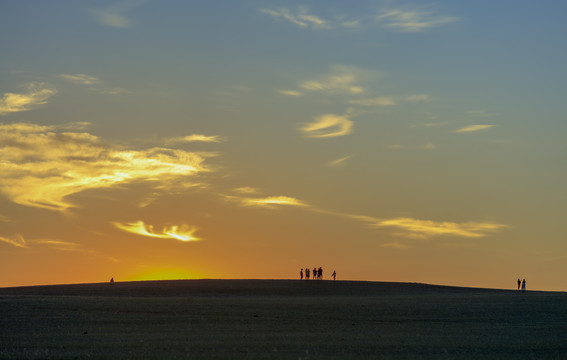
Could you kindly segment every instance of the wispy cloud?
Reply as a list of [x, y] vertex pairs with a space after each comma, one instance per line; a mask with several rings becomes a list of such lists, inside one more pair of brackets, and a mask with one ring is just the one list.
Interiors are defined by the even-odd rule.
[[186, 135], [188, 136], [170, 138], [165, 140], [168, 144], [176, 143], [191, 142], [200, 142], [219, 143], [223, 141], [224, 141], [222, 137], [215, 135], [209, 136], [201, 134], [194, 134], [190, 135]]
[[464, 133], [480, 131], [489, 129], [495, 127], [495, 125], [469, 125], [471, 126], [464, 127], [460, 129], [454, 131], [454, 132], [459, 133]]
[[79, 250], [78, 248], [78, 244], [76, 243], [57, 240], [54, 240], [46, 239], [44, 240], [36, 240], [32, 242], [35, 244], [44, 245], [63, 251], [75, 251]]
[[236, 188], [235, 187], [234, 192], [242, 194], [257, 194], [261, 192], [257, 189], [253, 187], [247, 186], [243, 187]]
[[0, 236], [0, 242], [8, 243], [9, 244], [17, 247], [24, 248], [28, 248], [28, 246], [25, 240], [22, 235], [18, 234], [17, 234], [12, 237], [9, 238]]
[[403, 231], [405, 235], [412, 236], [430, 237], [444, 235], [452, 235], [461, 237], [474, 238], [484, 237], [489, 233], [499, 230], [508, 226], [502, 224], [482, 222], [472, 222], [460, 223], [444, 221], [440, 222], [408, 218], [394, 218], [392, 219], [385, 219], [372, 221], [371, 225], [375, 227], [393, 227]]
[[118, 28], [129, 28], [134, 24], [126, 15], [128, 12], [145, 3], [145, 0], [123, 0], [109, 6], [96, 10], [91, 10], [91, 13], [96, 21], [103, 25]]
[[3, 97], [0, 100], [0, 115], [5, 115], [11, 113], [31, 110], [33, 107], [47, 103], [47, 99], [56, 94], [57, 90], [42, 82], [30, 83], [27, 88], [27, 92], [23, 93], [5, 93]]
[[303, 133], [305, 137], [314, 138], [328, 138], [342, 136], [352, 133], [353, 122], [344, 115], [326, 114], [316, 118], [314, 122], [306, 124], [298, 129]]
[[129, 91], [121, 88], [115, 87], [109, 87], [105, 85], [103, 81], [99, 78], [91, 75], [83, 74], [59, 74], [57, 77], [66, 81], [70, 83], [81, 85], [86, 85], [90, 86], [90, 89], [97, 92], [102, 94], [113, 95], [120, 95]]
[[307, 206], [307, 204], [295, 198], [287, 196], [271, 196], [263, 198], [250, 198], [246, 199], [245, 203], [246, 205], [255, 206], [269, 207], [273, 205], [277, 205], [300, 206]]
[[354, 67], [350, 66], [334, 65], [329, 73], [319, 78], [319, 79], [304, 81], [299, 84], [299, 87], [304, 90], [316, 92], [346, 93], [349, 94], [362, 94], [365, 90], [362, 86], [358, 85], [361, 75], [363, 71]]
[[302, 28], [328, 29], [332, 27], [328, 21], [323, 19], [319, 16], [309, 13], [309, 11], [306, 7], [300, 6], [296, 12], [294, 12], [286, 8], [280, 8], [276, 10], [270, 9], [261, 9], [260, 11], [273, 17], [277, 19], [282, 19], [294, 24]]
[[303, 95], [305, 94], [299, 91], [291, 90], [278, 90], [278, 94], [279, 93], [283, 95], [298, 97]]
[[59, 74], [58, 77], [72, 83], [79, 84], [87, 85], [91, 85], [100, 84], [101, 80], [98, 78], [90, 75], [84, 74]]
[[308, 207], [308, 204], [296, 198], [288, 196], [278, 196], [256, 197], [249, 197], [230, 195], [224, 195], [224, 198], [229, 201], [233, 201], [238, 203], [243, 206], [261, 207], [265, 208], [274, 209], [280, 206], [305, 207]]
[[456, 22], [458, 18], [453, 16], [439, 15], [432, 11], [409, 10], [403, 9], [389, 9], [383, 11], [376, 17], [378, 21], [386, 27], [394, 31], [407, 32], [421, 32], [443, 25]]
[[129, 150], [104, 144], [99, 138], [86, 132], [67, 131], [54, 126], [44, 126], [22, 123], [0, 124], [0, 193], [16, 203], [23, 205], [61, 211], [73, 206], [65, 197], [90, 189], [107, 188], [139, 181], [150, 181], [156, 187], [203, 172], [210, 171], [203, 165], [204, 155], [169, 148], [152, 148], [144, 150]]
[[334, 167], [341, 166], [345, 164], [347, 160], [349, 160], [354, 155], [347, 155], [349, 156], [342, 157], [338, 159], [333, 160], [329, 162], [328, 161], [328, 166]]
[[145, 224], [143, 221], [139, 221], [132, 223], [126, 223], [114, 222], [113, 224], [118, 228], [125, 231], [143, 236], [156, 238], [173, 239], [185, 242], [188, 242], [201, 240], [193, 234], [199, 229], [189, 225], [175, 225], [163, 227], [161, 231], [155, 232], [153, 226]]
[[429, 95], [425, 94], [415, 94], [417, 95], [401, 96], [381, 96], [372, 98], [368, 98], [354, 99], [349, 101], [349, 104], [362, 106], [369, 107], [381, 107], [396, 106], [402, 103], [408, 103], [425, 102], [429, 100]]

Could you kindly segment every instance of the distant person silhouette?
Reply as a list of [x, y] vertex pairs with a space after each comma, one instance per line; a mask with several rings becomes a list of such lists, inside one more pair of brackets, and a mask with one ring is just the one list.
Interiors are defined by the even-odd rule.
[[526, 281], [527, 280], [523, 279], [522, 284], [522, 290], [525, 291], [526, 289]]
[[517, 281], [517, 285], [519, 291], [521, 287], [521, 281], [518, 277]]
[[300, 269], [300, 280], [303, 280], [303, 275], [304, 277], [303, 270], [303, 269]]
[[318, 272], [317, 268], [314, 268], [313, 271], [313, 278], [314, 280], [318, 279]]
[[113, 276], [110, 280], [110, 283], [113, 284], [114, 284], [114, 280]]
[[322, 280], [323, 278], [323, 269], [320, 267], [319, 266], [318, 273], [318, 279]]
[[332, 274], [333, 280], [336, 280], [336, 271], [334, 270]]
[[310, 277], [310, 272], [309, 268], [306, 268], [305, 271], [305, 276], [308, 281]]

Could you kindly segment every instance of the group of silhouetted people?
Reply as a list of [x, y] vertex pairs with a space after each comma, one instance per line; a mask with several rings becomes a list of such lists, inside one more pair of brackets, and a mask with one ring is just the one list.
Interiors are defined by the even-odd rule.
[[[313, 280], [322, 280], [323, 278], [323, 271], [322, 267], [318, 267], [320, 268], [313, 268], [312, 272], [312, 274], [310, 268], [300, 269], [300, 278], [301, 280], [305, 279], [308, 280], [312, 277]], [[334, 281], [336, 278], [336, 271], [333, 271], [332, 276]]]
[[526, 281], [525, 279], [521, 280], [518, 277], [517, 282], [518, 290], [522, 290], [525, 291], [526, 289]]

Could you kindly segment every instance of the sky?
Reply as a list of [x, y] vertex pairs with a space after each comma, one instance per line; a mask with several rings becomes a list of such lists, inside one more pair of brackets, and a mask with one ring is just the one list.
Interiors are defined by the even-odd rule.
[[325, 279], [335, 270], [338, 280], [393, 281], [494, 288], [515, 288], [517, 278], [526, 279], [528, 289], [567, 291], [567, 223], [564, 219], [567, 200], [567, 124], [565, 117], [567, 2], [555, 1], [447, 1], [363, 0], [352, 2], [331, 0], [291, 1], [254, 0], [184, 1], [128, 0], [98, 1], [68, 0], [39, 1], [3, 0], [0, 7], [0, 286], [79, 283], [165, 279], [298, 279], [300, 268], [323, 267]]

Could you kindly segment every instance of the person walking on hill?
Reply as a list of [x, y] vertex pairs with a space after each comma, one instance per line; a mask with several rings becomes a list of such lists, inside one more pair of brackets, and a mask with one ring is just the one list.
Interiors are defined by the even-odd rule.
[[527, 280], [523, 279], [521, 289], [522, 287], [522, 291], [525, 291], [526, 289], [526, 281]]
[[305, 276], [308, 281], [310, 278], [310, 270], [311, 269], [307, 268], [305, 270]]
[[303, 280], [303, 275], [304, 277], [303, 270], [303, 269], [300, 269], [300, 280]]
[[322, 280], [323, 278], [323, 271], [322, 267], [319, 267], [318, 272], [318, 279]]
[[517, 282], [517, 289], [520, 290], [521, 286], [521, 281], [518, 277]]
[[319, 278], [318, 272], [317, 268], [314, 268], [313, 271], [313, 280], [315, 280]]
[[333, 280], [336, 280], [336, 270], [334, 270], [332, 274]]

